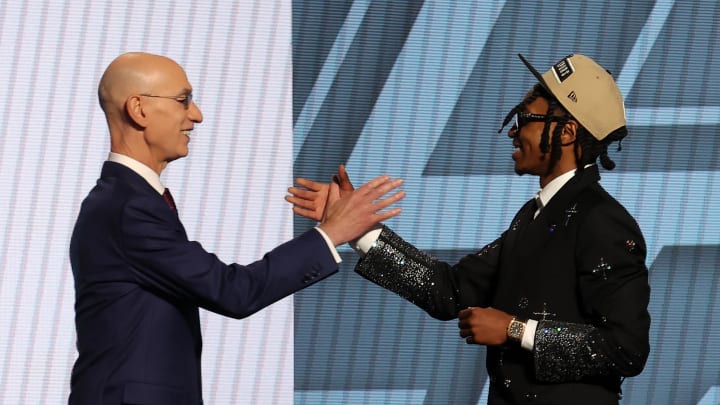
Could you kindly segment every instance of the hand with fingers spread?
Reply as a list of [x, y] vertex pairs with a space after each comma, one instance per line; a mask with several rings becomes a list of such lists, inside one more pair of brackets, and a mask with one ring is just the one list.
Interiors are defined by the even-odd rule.
[[492, 308], [469, 307], [459, 312], [458, 317], [458, 325], [460, 329], [460, 336], [464, 338], [468, 344], [479, 344], [491, 346], [503, 345], [508, 339], [507, 329], [513, 317], [505, 312]]
[[[297, 184], [305, 188], [291, 187], [287, 190], [291, 195], [285, 197], [285, 200], [293, 204], [293, 211], [299, 215], [317, 221], [322, 221], [325, 212], [330, 184], [318, 182], [303, 178], [296, 179]], [[341, 198], [355, 189], [350, 180], [344, 165], [339, 165], [337, 175], [333, 175], [333, 182], [338, 184]]]
[[323, 230], [336, 246], [355, 239], [364, 234], [374, 226], [399, 214], [401, 210], [398, 206], [387, 211], [382, 211], [405, 197], [405, 192], [400, 190], [385, 198], [388, 193], [404, 184], [402, 179], [392, 179], [386, 175], [374, 179], [353, 191], [346, 190], [341, 192], [340, 182], [333, 181], [329, 186], [327, 199], [324, 205], [324, 216], [319, 227]]

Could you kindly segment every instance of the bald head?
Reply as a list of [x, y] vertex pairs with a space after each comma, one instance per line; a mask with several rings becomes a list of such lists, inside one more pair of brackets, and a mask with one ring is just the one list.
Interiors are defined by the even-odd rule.
[[122, 111], [124, 103], [132, 94], [151, 94], [157, 86], [161, 86], [164, 79], [169, 76], [180, 74], [185, 77], [184, 70], [174, 61], [164, 56], [137, 52], [123, 54], [115, 59], [107, 68], [100, 81], [98, 89], [99, 102], [106, 115], [116, 115]]
[[99, 83], [98, 90], [100, 105], [105, 113], [110, 132], [111, 144], [111, 151], [123, 154], [141, 162], [159, 173], [168, 162], [188, 154], [189, 135], [195, 124], [202, 122], [202, 114], [197, 106], [192, 100], [192, 88], [182, 67], [167, 57], [144, 53], [127, 53], [118, 57], [108, 66]]

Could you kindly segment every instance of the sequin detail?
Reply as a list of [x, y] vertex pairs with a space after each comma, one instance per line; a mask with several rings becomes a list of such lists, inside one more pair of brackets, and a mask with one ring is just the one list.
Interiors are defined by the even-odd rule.
[[543, 303], [543, 308], [542, 312], [533, 312], [533, 315], [535, 315], [542, 318], [538, 319], [544, 321], [545, 321], [549, 318], [551, 319], [556, 317], [555, 313], [548, 312], [548, 307], [546, 302]]
[[633, 240], [626, 240], [625, 244], [629, 252], [635, 252], [637, 248], [637, 243]]
[[573, 216], [579, 213], [579, 211], [577, 208], [577, 203], [574, 203], [571, 207], [565, 210], [565, 215], [564, 226], [568, 226], [569, 223]]
[[[375, 245], [357, 265], [355, 270], [364, 277], [384, 288], [396, 293], [411, 302], [428, 311], [434, 311], [435, 305], [431, 298], [435, 287], [431, 279], [434, 273], [432, 269], [436, 259], [414, 247], [385, 226]], [[440, 297], [446, 301], [452, 301], [454, 297]]]
[[488, 254], [491, 251], [499, 247], [500, 243], [496, 241], [491, 243], [490, 243], [483, 247], [477, 254], [479, 256], [484, 256]]
[[557, 382], [576, 381], [586, 377], [612, 374], [615, 366], [600, 349], [604, 342], [597, 328], [591, 325], [550, 321], [542, 321], [538, 326], [538, 332], [535, 337], [535, 370], [537, 378], [544, 382]]
[[529, 299], [526, 297], [521, 297], [518, 304], [518, 308], [523, 309], [527, 308], [527, 307], [529, 303]]
[[612, 270], [612, 266], [610, 264], [606, 263], [603, 257], [600, 257], [600, 262], [596, 267], [592, 269], [592, 274], [598, 275], [597, 274], [601, 273], [603, 280], [607, 280], [607, 274]]

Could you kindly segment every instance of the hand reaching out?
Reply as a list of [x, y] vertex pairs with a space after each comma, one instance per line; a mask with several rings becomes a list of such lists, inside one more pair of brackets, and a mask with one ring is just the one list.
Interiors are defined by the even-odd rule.
[[300, 216], [318, 221], [322, 221], [329, 190], [329, 183], [323, 183], [317, 182], [303, 178], [297, 178], [296, 183], [305, 188], [291, 187], [287, 190], [291, 195], [285, 197], [285, 200], [293, 204], [293, 212]]
[[389, 192], [396, 189], [403, 184], [403, 179], [392, 179], [386, 175], [375, 178], [354, 191], [347, 190], [341, 190], [342, 179], [333, 182], [328, 186], [326, 203], [322, 205], [324, 213], [320, 227], [333, 242], [336, 246], [358, 238], [379, 223], [400, 214], [401, 209], [397, 207], [388, 211], [384, 210], [405, 197], [405, 192], [401, 190], [385, 198]]
[[[319, 222], [324, 218], [330, 184], [317, 182], [303, 178], [296, 179], [297, 184], [305, 188], [290, 187], [288, 191], [291, 195], [285, 197], [285, 200], [293, 204], [293, 211], [300, 216], [312, 219]], [[338, 166], [338, 174], [333, 177], [333, 181], [339, 185], [340, 193], [341, 197], [353, 191], [354, 187], [350, 180], [344, 165]]]

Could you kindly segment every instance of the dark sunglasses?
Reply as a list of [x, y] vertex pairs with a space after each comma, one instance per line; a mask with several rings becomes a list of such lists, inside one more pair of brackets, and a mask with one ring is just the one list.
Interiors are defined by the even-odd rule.
[[515, 128], [518, 130], [528, 123], [533, 122], [546, 122], [549, 117], [551, 122], [557, 122], [563, 119], [562, 117], [551, 115], [543, 114], [545, 115], [529, 113], [520, 112], [515, 115]]

